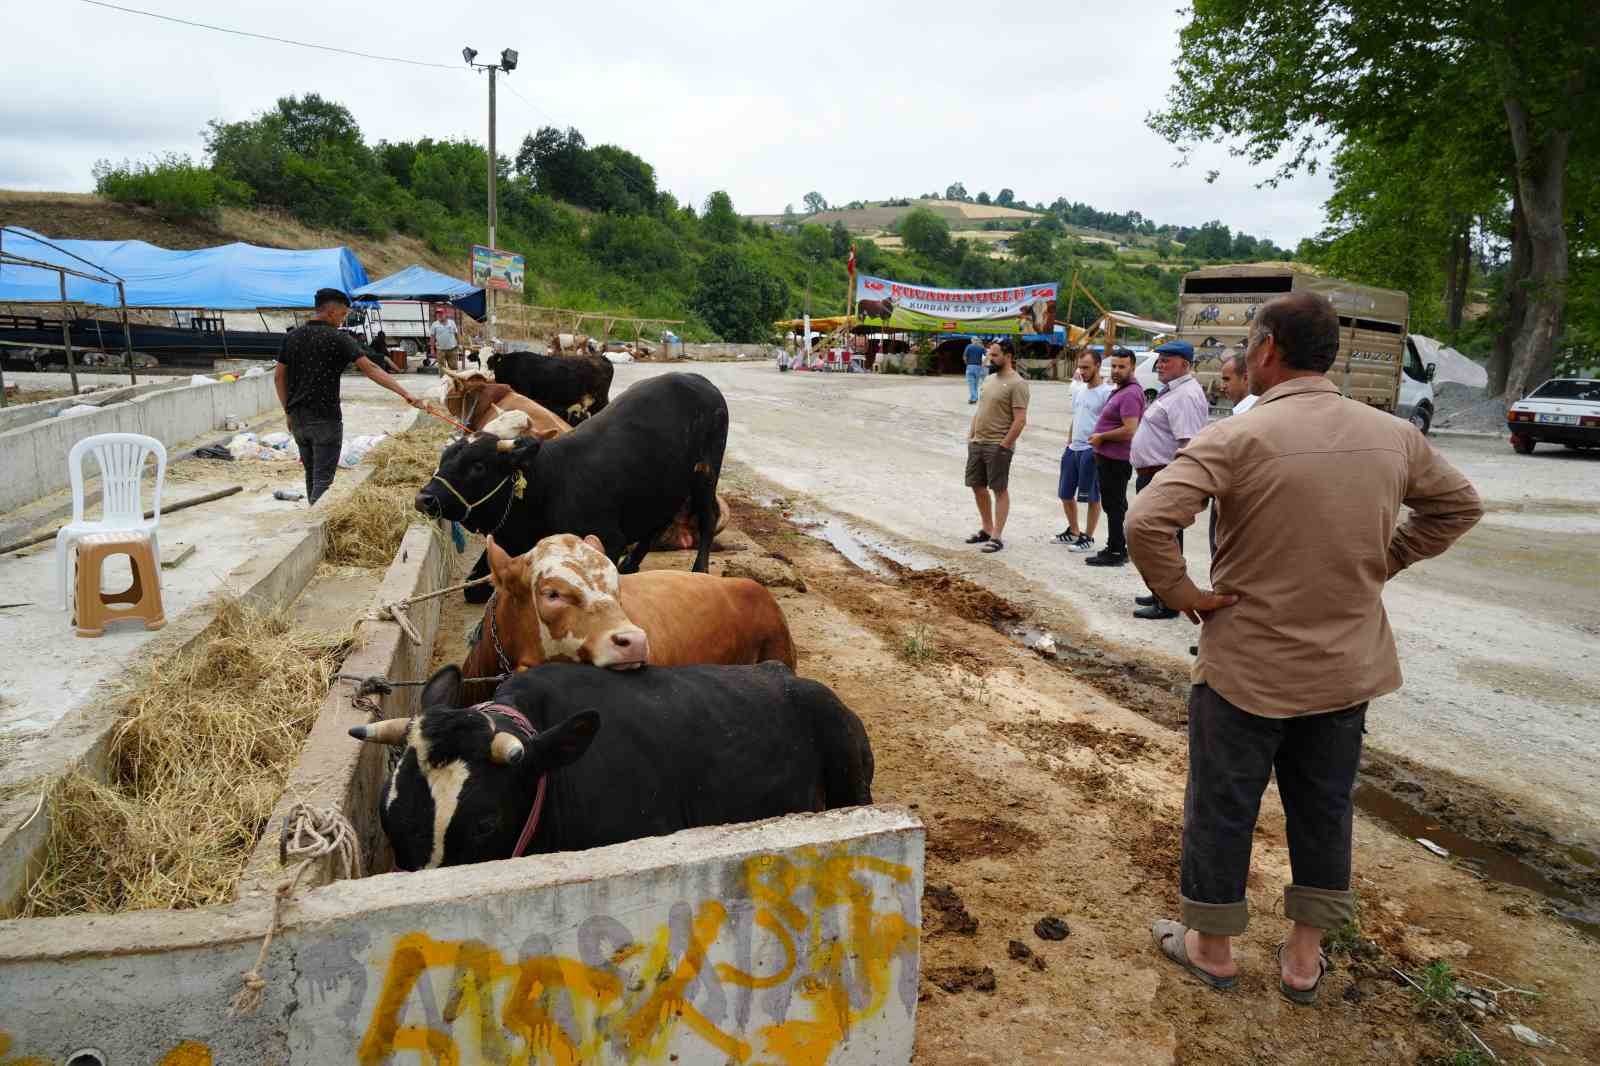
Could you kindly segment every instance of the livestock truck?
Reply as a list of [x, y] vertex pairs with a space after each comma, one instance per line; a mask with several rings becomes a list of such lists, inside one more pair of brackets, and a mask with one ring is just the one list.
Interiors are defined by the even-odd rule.
[[1220, 387], [1221, 361], [1244, 347], [1259, 306], [1280, 295], [1310, 291], [1331, 301], [1340, 321], [1340, 342], [1337, 358], [1327, 374], [1344, 395], [1418, 423], [1425, 433], [1432, 416], [1431, 367], [1423, 367], [1408, 334], [1409, 297], [1406, 293], [1300, 272], [1281, 265], [1252, 264], [1202, 268], [1185, 274], [1180, 288], [1176, 336], [1189, 341], [1196, 351], [1195, 373], [1217, 411], [1228, 407]]

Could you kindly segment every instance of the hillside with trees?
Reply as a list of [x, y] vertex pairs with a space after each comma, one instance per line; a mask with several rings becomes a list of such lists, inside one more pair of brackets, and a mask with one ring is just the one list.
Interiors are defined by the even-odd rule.
[[[1127, 258], [1075, 237], [1068, 229], [1082, 222], [1165, 240], [1161, 229], [1134, 212], [1113, 216], [1064, 200], [1028, 211], [1025, 228], [1011, 236], [1011, 256], [996, 258], [987, 244], [955, 235], [949, 220], [909, 199], [897, 229], [903, 248], [884, 248], [836, 223], [826, 226], [799, 217], [769, 225], [739, 216], [727, 192], [714, 192], [701, 204], [684, 204], [660, 185], [651, 164], [618, 145], [590, 145], [578, 130], [547, 127], [524, 135], [514, 155], [497, 159], [498, 245], [525, 255], [528, 303], [686, 320], [685, 337], [763, 340], [778, 317], [843, 313], [847, 286], [845, 259], [854, 242], [860, 270], [936, 286], [995, 287], [1069, 278], [1075, 270], [1110, 304], [1141, 314], [1171, 318], [1181, 271], [1192, 261], [1260, 258], [1264, 249], [1217, 222], [1194, 228], [1181, 261], [1159, 262], [1169, 251]], [[112, 200], [149, 206], [167, 219], [209, 219], [228, 206], [251, 205], [284, 213], [303, 225], [377, 240], [398, 234], [420, 241], [437, 259], [465, 264], [470, 245], [486, 241], [486, 152], [477, 142], [456, 139], [369, 143], [348, 108], [309, 93], [280, 99], [274, 108], [247, 120], [209, 124], [204, 162], [171, 155], [149, 162], [100, 163], [95, 170], [97, 193]], [[813, 216], [828, 206], [819, 193], [805, 202]], [[998, 200], [1024, 208], [1007, 188]], [[1172, 227], [1169, 243], [1182, 241], [1183, 227]], [[967, 196], [959, 182], [946, 191]]]

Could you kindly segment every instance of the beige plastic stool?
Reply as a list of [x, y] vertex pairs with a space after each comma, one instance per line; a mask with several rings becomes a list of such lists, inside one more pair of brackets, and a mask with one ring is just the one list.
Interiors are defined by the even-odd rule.
[[[142, 532], [121, 531], [88, 534], [76, 540], [77, 559], [74, 610], [77, 636], [97, 637], [103, 634], [105, 622], [131, 618], [142, 618], [147, 630], [161, 629], [166, 623], [161, 595], [159, 565], [155, 557], [150, 536]], [[126, 591], [107, 595], [101, 591], [104, 559], [116, 555], [128, 555], [132, 572], [132, 584]]]

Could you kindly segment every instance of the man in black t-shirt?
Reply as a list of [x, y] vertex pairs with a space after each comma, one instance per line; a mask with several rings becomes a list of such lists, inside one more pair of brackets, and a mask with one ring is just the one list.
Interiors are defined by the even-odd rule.
[[342, 412], [340, 404], [340, 375], [351, 363], [366, 376], [417, 408], [423, 404], [388, 374], [373, 363], [355, 338], [339, 330], [348, 315], [351, 301], [341, 290], [325, 288], [314, 294], [315, 314], [286, 337], [275, 372], [276, 389], [304, 465], [308, 503], [314, 504], [332, 484], [342, 447]]

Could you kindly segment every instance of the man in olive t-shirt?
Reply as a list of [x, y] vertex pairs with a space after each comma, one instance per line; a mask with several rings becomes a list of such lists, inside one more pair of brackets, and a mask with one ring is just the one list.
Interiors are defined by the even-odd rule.
[[980, 530], [966, 539], [969, 544], [983, 544], [982, 551], [993, 553], [1004, 549], [1002, 535], [1009, 509], [1008, 485], [1009, 471], [1016, 442], [1026, 424], [1026, 413], [1030, 395], [1027, 381], [1015, 371], [1013, 351], [1007, 341], [990, 347], [991, 374], [984, 383], [969, 431], [965, 483], [972, 489], [982, 524]]

